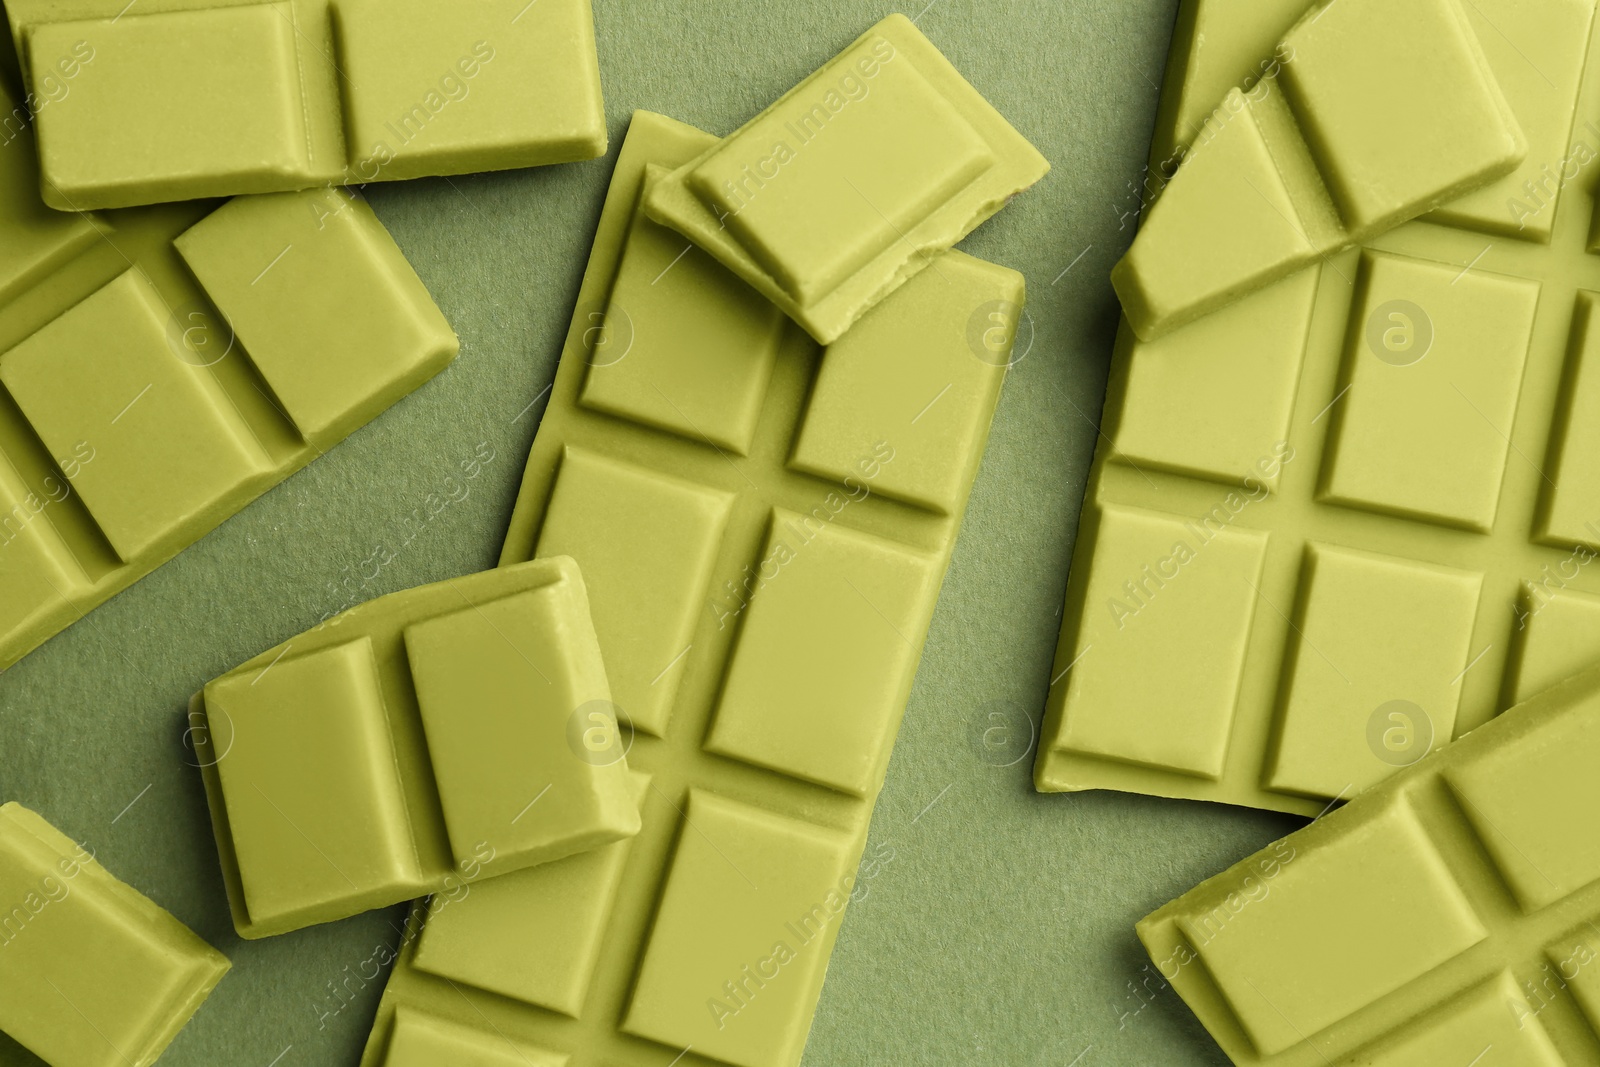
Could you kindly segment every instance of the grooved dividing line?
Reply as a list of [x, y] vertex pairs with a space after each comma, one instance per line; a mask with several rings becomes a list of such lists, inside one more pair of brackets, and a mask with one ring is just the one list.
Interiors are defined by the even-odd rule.
[[[1505, 833], [1488, 817], [1486, 813], [1469, 799], [1462, 790], [1451, 788], [1450, 792], [1461, 804], [1467, 808], [1491, 831], [1506, 842], [1528, 866], [1554, 890], [1559, 890], [1559, 886], [1516, 844], [1515, 840]], [[1482, 841], [1483, 836], [1469, 820], [1468, 829], [1474, 838]], [[1506, 876], [1499, 869], [1498, 865], [1493, 865], [1503, 884]]]
[[[561, 439], [562, 448], [576, 446], [607, 454], [659, 477], [677, 478], [734, 494], [745, 492], [718, 473], [724, 465], [732, 468], [743, 484], [768, 506], [804, 514], [818, 507], [825, 493], [843, 484], [836, 478], [793, 470], [782, 458], [775, 464], [758, 455], [740, 463], [718, 446], [668, 397], [653, 386], [664, 402], [671, 406], [699, 437], [649, 426], [629, 418], [590, 411], [576, 397], [545, 415], [546, 420], [557, 416], [563, 425], [550, 427], [549, 436]], [[879, 517], [880, 513], [899, 514], [913, 529], [911, 536], [897, 535], [886, 539], [914, 548], [925, 548], [930, 530], [948, 529], [951, 518], [920, 506], [872, 492], [851, 504], [852, 513]], [[777, 424], [787, 420], [765, 419], [757, 453], [764, 449], [767, 434], [777, 438], [776, 452], [786, 455], [802, 424], [790, 419], [779, 437]], [[803, 382], [797, 382], [792, 390], [773, 386], [768, 397], [792, 392], [801, 401], [810, 394], [817, 369], [812, 367]], [[667, 441], [668, 457], [653, 456]], [[845, 523], [845, 527], [862, 528], [861, 524]]]
[[524, 1063], [534, 1066], [527, 1058], [519, 1046], [512, 1042], [504, 1033], [460, 988], [452, 979], [446, 977], [445, 980], [479, 1017], [490, 1026], [506, 1045], [512, 1049]]
[[[288, 23], [295, 34], [327, 62], [351, 88], [359, 91], [359, 89], [332, 57], [317, 44], [307, 37], [298, 24], [295, 5], [290, 4], [290, 15], [285, 15], [279, 10], [280, 17]], [[309, 116], [309, 105], [303, 92], [302, 96], [304, 112]], [[299, 61], [299, 51], [297, 47], [297, 66]], [[310, 126], [307, 121], [308, 139]]]
[[1494, 247], [1493, 242], [1487, 246], [1457, 274], [1450, 284], [1453, 287], [1463, 278], [1474, 269], [1477, 265]]
[[1477, 405], [1473, 403], [1455, 383], [1451, 382], [1452, 387], [1483, 421], [1501, 437], [1513, 451], [1549, 485], [1553, 490], [1557, 488], [1556, 484], [1552, 481], [1541, 467], [1536, 464], [1523, 453], [1506, 433], [1500, 430]]
[[[315, 158], [312, 120], [302, 49], [297, 45], [295, 49], [296, 76], [299, 88], [306, 157], [308, 163]], [[286, 21], [295, 35], [304, 38], [299, 29], [298, 14], [292, 4], [289, 12], [286, 16], [281, 7], [277, 9], [280, 17]]]
[[[314, 451], [320, 459], [327, 454], [311, 439], [310, 433], [302, 433], [296, 425], [293, 419], [281, 404], [258, 383], [253, 373], [249, 379], [251, 385], [255, 390], [284, 421], [284, 425]], [[256, 437], [258, 444], [266, 452], [266, 446], [260, 435], [246, 422], [246, 429]], [[251, 370], [259, 370], [252, 365]]]
[[[1558, 488], [1540, 466], [1532, 461], [1513, 439], [1515, 431], [1545, 410], [1556, 411], [1564, 397], [1561, 385], [1568, 352], [1571, 348], [1572, 322], [1568, 314], [1547, 301], [1541, 301], [1538, 317], [1530, 330], [1529, 338], [1538, 338], [1549, 316], [1565, 321], [1562, 345], [1551, 349], [1556, 355], [1548, 357], [1554, 390], [1543, 407], [1529, 389], [1522, 390], [1512, 424], [1512, 435], [1505, 434], [1452, 383], [1464, 400], [1548, 486]], [[1353, 514], [1405, 530], [1456, 531], [1435, 521], [1397, 515], [1369, 505], [1355, 504], [1336, 504], [1320, 500], [1314, 492], [1304, 498], [1311, 505], [1303, 532], [1306, 542], [1328, 540], [1330, 533], [1339, 534], [1343, 521]], [[1460, 564], [1484, 573], [1494, 570], [1495, 548], [1506, 542], [1516, 543], [1520, 550], [1543, 552], [1547, 547], [1532, 541], [1532, 529], [1514, 531], [1500, 519], [1497, 507], [1497, 520], [1489, 533], [1462, 532], [1463, 536], [1479, 548], [1472, 552], [1472, 562]], [[1351, 327], [1347, 326], [1338, 333], [1337, 343], [1330, 348], [1331, 355], [1309, 341], [1301, 357], [1302, 369], [1323, 365], [1330, 360], [1337, 366], [1349, 339]], [[1350, 392], [1354, 383], [1348, 383], [1310, 422], [1315, 425]], [[1174, 472], [1170, 476], [1191, 487], [1213, 484], [1214, 479]], [[1248, 528], [1276, 529], [1273, 525], [1258, 526], [1250, 517], [1240, 516], [1237, 521]], [[1150, 481], [1144, 471], [1124, 457], [1116, 457], [1115, 464], [1128, 466]], [[1330, 433], [1322, 438], [1325, 465], [1327, 450], [1335, 447], [1334, 439]], [[1546, 361], [1530, 353], [1529, 367], [1541, 367]], [[1315, 386], [1302, 374], [1300, 393]], [[1323, 517], [1329, 511], [1337, 512], [1341, 518], [1330, 521]]]
[[709, 437], [676, 403], [652, 383], [652, 389], [682, 418], [704, 439], [704, 443], [710, 447], [749, 485], [752, 490], [760, 490], [740, 466], [717, 445]]
[[1332, 1062], [1325, 1053], [1312, 1042], [1307, 1035], [1270, 1000], [1248, 976], [1244, 974], [1245, 981], [1263, 1002], [1267, 1004], [1300, 1038], [1302, 1043], [1312, 1048], [1329, 1067], [1333, 1067]]
[[1453, 678], [1449, 684], [1453, 686], [1457, 683], [1480, 661], [1484, 658], [1493, 647], [1493, 642], [1485, 646], [1467, 665], [1458, 675]]
[[[1316, 247], [1298, 224], [1282, 211], [1279, 207], [1263, 194], [1259, 188], [1246, 176], [1241, 173], [1240, 178], [1270, 207], [1277, 213], [1294, 232], [1310, 247]], [[1352, 281], [1334, 262], [1327, 254], [1319, 249], [1317, 253], [1322, 262], [1328, 266], [1342, 279], [1349, 285], [1353, 285]]]
[[683, 810], [655, 784], [653, 778], [649, 785], [659, 795], [678, 813], [682, 820], [684, 825], [695, 830], [742, 879], [747, 882], [753, 890], [759, 892], [759, 888], [722, 850], [700, 827], [696, 826]]
[[1272, 609], [1299, 637], [1306, 645], [1314, 651], [1349, 685], [1350, 681], [1340, 668], [1309, 640], [1300, 627], [1269, 598], [1265, 595], [1256, 583], [1245, 578], [1246, 583], [1250, 585], [1260, 599], [1267, 603]]
[[[1148, 473], [1129, 456], [1117, 456], [1114, 444], [1104, 432], [1099, 422], [1093, 419], [1065, 393], [1057, 389], [1058, 393], [1077, 414], [1094, 429], [1102, 445], [1110, 450], [1107, 455], [1116, 457], [1117, 462], [1124, 464], [1139, 474], [1153, 490], [1157, 488]], [[1096, 450], [1098, 454], [1099, 445]]]
[[1319, 421], [1353, 388], [1353, 382], [1347, 384], [1311, 421], [1311, 425], [1315, 425]]

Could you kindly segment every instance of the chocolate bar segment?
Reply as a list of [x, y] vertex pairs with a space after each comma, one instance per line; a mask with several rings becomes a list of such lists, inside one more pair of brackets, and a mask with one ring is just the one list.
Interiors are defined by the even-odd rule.
[[[710, 136], [655, 114], [636, 113], [613, 179], [570, 332], [503, 555], [503, 564], [568, 552], [584, 567], [600, 641], [642, 796], [643, 829], [634, 839], [434, 898], [413, 913], [421, 935], [408, 939], [385, 994], [364, 1063], [374, 1067], [408, 1012], [431, 1012], [484, 1035], [614, 1066], [791, 1067], [799, 1061], [931, 615], [1022, 315], [1023, 279], [1014, 272], [953, 251], [893, 293], [835, 343], [821, 350], [796, 325], [775, 319], [734, 274], [641, 214], [639, 200], [656, 168], [680, 168], [715, 143]], [[723, 346], [743, 336], [750, 362], [771, 361], [738, 379], [760, 416], [737, 430], [701, 419], [706, 366], [686, 339], [706, 337]], [[638, 382], [635, 397], [658, 396], [623, 418], [618, 405], [593, 402], [599, 375]], [[733, 368], [737, 349], [715, 354]]]
[[1526, 160], [1529, 145], [1458, 0], [1334, 0], [1313, 6], [1279, 43], [1273, 64], [1247, 95], [1235, 87], [1220, 101], [1112, 277], [1133, 330], [1147, 342], [1354, 244], [1363, 242], [1512, 172]]
[[258, 938], [324, 922], [571, 855], [636, 834], [640, 820], [623, 759], [594, 760], [584, 740], [620, 743], [581, 577], [571, 559], [555, 559], [449, 581], [381, 598], [359, 606], [216, 679], [193, 702], [205, 781], [236, 927], [244, 937]]
[[819, 343], [831, 344], [876, 304], [1040, 178], [1050, 169], [1044, 158], [977, 93], [908, 18], [897, 14], [885, 19], [750, 122], [646, 191], [648, 216], [686, 235], [804, 327]]
[[59, 210], [85, 210], [514, 168], [594, 158], [604, 153], [607, 138], [589, 0], [502, 0], [445, 6], [423, 0], [252, 0], [195, 4], [192, 0], [146, 0], [130, 11], [121, 0], [18, 0], [6, 6], [38, 132], [43, 200]]
[[1138, 934], [1163, 973], [1236, 1064], [1265, 1065], [1353, 1062], [1384, 1064], [1468, 1062], [1490, 1050], [1503, 1061], [1551, 1066], [1590, 1062], [1600, 1041], [1592, 1013], [1593, 978], [1585, 973], [1600, 949], [1600, 850], [1590, 829], [1600, 814], [1600, 786], [1592, 770], [1600, 751], [1593, 725], [1600, 708], [1600, 672], [1591, 669], [1534, 698], [1160, 909], [1139, 924]]
[[104, 870], [86, 847], [73, 842], [38, 815], [14, 802], [0, 808], [0, 1030], [55, 1067], [140, 1067], [153, 1063], [190, 1019], [230, 967], [228, 960], [154, 903]]
[[[1479, 205], [1403, 226], [1149, 342], [1124, 325], [1113, 357], [1104, 424], [1079, 530], [1034, 780], [1044, 792], [1110, 788], [1315, 814], [1336, 798], [1346, 799], [1587, 664], [1600, 648], [1600, 519], [1587, 469], [1592, 294], [1600, 291], [1600, 261], [1587, 252], [1589, 190], [1569, 182], [1543, 196], [1554, 230], [1507, 242]], [[1599, 53], [1574, 46], [1594, 33], [1593, 0], [1480, 1], [1468, 20], [1521, 125], [1546, 131], [1600, 105]], [[1296, 19], [1283, 5], [1197, 0], [1185, 6], [1172, 65], [1161, 143], [1191, 135], [1196, 85], [1215, 86], [1217, 57], [1235, 57], [1241, 85]], [[1229, 548], [1243, 537], [1262, 544], [1256, 565], [1241, 564]], [[1529, 193], [1497, 182], [1501, 210]], [[1550, 77], [1526, 76], [1530, 59]], [[1281, 72], [1269, 93], [1283, 97]]]
[[443, 369], [458, 352], [458, 341], [394, 242], [359, 195], [331, 189], [100, 216], [50, 213], [37, 203], [36, 171], [20, 143], [0, 152], [0, 216], [15, 237], [0, 253], [0, 665], [8, 666], [87, 611], [139, 579]]

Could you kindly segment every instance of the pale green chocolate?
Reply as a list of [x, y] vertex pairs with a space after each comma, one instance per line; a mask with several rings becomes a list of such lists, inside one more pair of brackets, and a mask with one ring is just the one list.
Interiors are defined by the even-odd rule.
[[19, 104], [12, 99], [5, 76], [0, 76], [0, 230], [6, 237], [0, 244], [0, 307], [88, 248], [98, 238], [89, 218], [52, 211], [40, 200], [36, 148], [32, 127], [25, 121]]
[[[1589, 48], [1593, 0], [1558, 0], [1517, 6], [1475, 3], [1463, 7], [1493, 74], [1530, 146], [1522, 166], [1500, 180], [1452, 200], [1426, 215], [1430, 220], [1542, 243], [1550, 241], [1556, 213], [1548, 207], [1558, 192], [1600, 154], [1600, 125], [1587, 123], [1574, 128], [1575, 102]], [[1181, 7], [1175, 40], [1204, 42], [1203, 46], [1173, 49], [1151, 154], [1152, 168], [1140, 195], [1153, 196], [1178, 163], [1182, 147], [1192, 143], [1229, 89], [1249, 90], [1262, 78], [1278, 77], [1285, 65], [1278, 44], [1307, 11], [1308, 0], [1258, 0], [1250, 5], [1246, 19], [1223, 7], [1188, 3]]]
[[1285, 1067], [1333, 1063], [1399, 1067], [1480, 1062], [1546, 1067], [1593, 1062], [1600, 1035], [1600, 984], [1593, 969], [1600, 952], [1600, 849], [1593, 829], [1600, 817], [1600, 732], [1600, 672], [1590, 670], [1538, 696], [1162, 908], [1138, 924], [1138, 932], [1156, 965], [1238, 1066]]
[[[442, 4], [434, 0], [332, 0], [341, 67], [355, 87], [345, 89], [346, 154], [357, 174], [377, 167], [381, 180], [526, 167], [597, 158], [607, 151], [607, 130], [589, 0], [528, 0]], [[423, 124], [419, 106], [430, 115]]]
[[[422, 283], [365, 203], [344, 193], [323, 191], [312, 194], [278, 194], [236, 199], [177, 238], [173, 245], [206, 291], [225, 312], [228, 325], [281, 408], [308, 442], [325, 447], [345, 436], [350, 426], [363, 424], [432, 377], [459, 346]], [[358, 281], [369, 288], [367, 299], [352, 299], [352, 285]]]
[[[418, 905], [408, 921], [407, 935], [417, 940], [411, 964], [422, 971], [576, 1018], [581, 1014], [605, 939], [621, 878], [635, 839], [629, 838], [554, 862], [507, 874], [472, 886], [466, 895], [444, 893]], [[630, 798], [642, 809], [650, 796], [650, 775], [632, 773]]]
[[[1269, 72], [1247, 94], [1234, 87], [1216, 107], [1112, 276], [1129, 322], [1141, 339], [1152, 340], [1311, 265], [1509, 174], [1527, 159], [1528, 141], [1458, 0], [1334, 0], [1313, 7], [1278, 44]], [[1542, 135], [1556, 127], [1546, 123], [1535, 128]]]
[[645, 205], [651, 218], [681, 232], [766, 296], [821, 343], [830, 344], [878, 302], [1047, 173], [1050, 164], [965, 81], [908, 18], [892, 14], [746, 125], [651, 188]]
[[594, 158], [604, 153], [607, 137], [589, 0], [491, 0], [443, 5], [425, 0], [298, 0], [227, 2], [148, 0], [129, 11], [121, 0], [16, 0], [6, 6], [26, 81], [33, 96], [45, 203], [62, 210], [102, 209], [187, 199], [505, 169]]
[[337, 919], [572, 855], [635, 834], [639, 822], [581, 576], [571, 559], [554, 559], [440, 583], [371, 600], [209, 682], [191, 708], [230, 903], [240, 935], [254, 939]]
[[53, 1067], [144, 1067], [155, 1062], [229, 969], [229, 961], [152, 901], [110, 875], [94, 860], [92, 850], [74, 843], [37, 814], [13, 802], [0, 806], [0, 1029]]
[[0, 410], [0, 667], [7, 666], [94, 607], [152, 570], [444, 368], [459, 350], [455, 336], [392, 239], [358, 195], [334, 189], [236, 199], [222, 206], [184, 205], [99, 216], [51, 214], [37, 204], [31, 162], [20, 142], [0, 153], [0, 218], [9, 228], [0, 260], [0, 380], [8, 400]]
[[568, 1057], [529, 1047], [498, 1035], [487, 1035], [418, 1011], [406, 1010], [398, 1013], [383, 1061], [383, 1067], [486, 1067], [562, 1067], [570, 1062]]
[[[1335, 798], [1348, 798], [1590, 662], [1600, 650], [1600, 480], [1594, 428], [1600, 413], [1600, 336], [1595, 329], [1600, 260], [1587, 251], [1593, 199], [1585, 184], [1550, 189], [1541, 215], [1514, 241], [1503, 236], [1528, 191], [1501, 184], [1498, 214], [1470, 196], [1148, 343], [1125, 325], [1113, 357], [1103, 431], [1079, 530], [1034, 780], [1043, 792], [1109, 788], [1315, 814]], [[1600, 52], [1574, 46], [1594, 33], [1593, 0], [1476, 0], [1472, 22], [1521, 122], [1530, 130], [1571, 129], [1576, 115], [1600, 114]], [[1172, 69], [1214, 80], [1216, 57], [1242, 57], [1278, 37], [1293, 13], [1251, 0], [1190, 0], [1182, 16]], [[1173, 82], [1157, 147], [1182, 137], [1197, 90]], [[1576, 130], [1574, 140], [1600, 148], [1600, 132]], [[1550, 79], [1521, 76], [1531, 61]]]
[[78, 61], [66, 97], [38, 109], [36, 120], [45, 203], [62, 210], [96, 209], [195, 197], [267, 192], [307, 187], [310, 167], [305, 111], [300, 105], [295, 32], [289, 4], [261, 4], [150, 15], [131, 13], [113, 25], [99, 22], [49, 23], [30, 27], [26, 39], [32, 84], [58, 73], [63, 55]]
[[399, 1036], [420, 1016], [452, 1022], [492, 1045], [569, 1052], [574, 1062], [629, 1067], [794, 1067], [801, 1055], [931, 614], [1009, 359], [1025, 292], [1020, 274], [950, 251], [823, 351], [707, 254], [644, 216], [638, 202], [648, 185], [716, 143], [707, 133], [640, 111], [621, 151], [549, 405], [535, 441], [502, 562], [571, 554], [582, 565], [613, 690], [635, 733], [628, 759], [642, 796], [643, 829], [635, 839], [435, 898], [421, 909], [389, 983], [363, 1064], [394, 1064]]

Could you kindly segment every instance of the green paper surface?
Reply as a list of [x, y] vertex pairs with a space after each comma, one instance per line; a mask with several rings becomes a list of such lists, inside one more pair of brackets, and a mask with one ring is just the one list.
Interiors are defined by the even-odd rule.
[[[871, 831], [857, 896], [842, 927], [804, 1059], [805, 1064], [1066, 1066], [1227, 1063], [1182, 1002], [1150, 974], [1132, 926], [1143, 915], [1302, 823], [1299, 819], [1210, 805], [1101, 793], [1044, 797], [1032, 791], [1029, 743], [1043, 707], [1079, 506], [1095, 440], [1118, 309], [1106, 274], [1130, 240], [1177, 0], [940, 0], [903, 9], [980, 92], [1054, 164], [1051, 174], [959, 246], [1027, 275], [1032, 343], [1011, 371]], [[449, 370], [173, 561], [0, 676], [0, 796], [30, 805], [231, 958], [235, 967], [161, 1060], [163, 1067], [346, 1065], [358, 1060], [405, 917], [401, 907], [250, 944], [233, 934], [195, 757], [185, 742], [187, 697], [207, 680], [342, 609], [382, 594], [483, 569], [495, 564], [629, 114], [642, 106], [719, 133], [732, 132], [895, 7], [840, 0], [754, 5], [699, 0], [595, 0], [595, 17], [612, 149], [607, 161], [370, 187], [368, 197], [463, 339], [462, 355]], [[2, 1067], [37, 1063], [0, 1039]]]

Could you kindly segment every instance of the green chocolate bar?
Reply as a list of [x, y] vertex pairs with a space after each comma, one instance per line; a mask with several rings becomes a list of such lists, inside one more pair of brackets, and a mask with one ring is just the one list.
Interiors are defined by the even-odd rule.
[[650, 217], [685, 234], [809, 331], [822, 345], [833, 342], [872, 307], [1048, 172], [1046, 160], [989, 105], [904, 15], [886, 18], [745, 126], [683, 165], [652, 189], [645, 204]]
[[[1513, 171], [1527, 159], [1529, 145], [1459, 0], [1324, 0], [1305, 14], [1272, 51], [1266, 72], [1247, 94], [1233, 87], [1215, 109], [1112, 276], [1132, 329], [1149, 341], [1355, 244], [1372, 240], [1394, 227]], [[1515, 94], [1518, 71], [1505, 91]]]
[[1238, 1066], [1311, 1067], [1333, 1063], [1382, 1067], [1488, 1064], [1552, 1067], [1600, 1062], [1600, 774], [1600, 670], [1589, 670], [1532, 699], [1316, 822], [1220, 874], [1141, 921], [1137, 931], [1157, 966]]
[[6, 5], [38, 132], [44, 200], [54, 208], [83, 210], [531, 166], [592, 158], [604, 154], [607, 138], [589, 0], [475, 0], [471, 3], [440, 3], [433, 0], [145, 0], [136, 7], [123, 0], [10, 0]]
[[10, 665], [86, 612], [145, 575], [437, 373], [454, 358], [459, 344], [415, 273], [365, 202], [341, 189], [239, 198], [222, 206], [189, 204], [99, 215], [53, 213], [38, 203], [31, 154], [18, 142], [0, 150], [0, 402], [0, 669]]
[[[1118, 789], [1315, 814], [1332, 798], [1350, 796], [1588, 663], [1600, 650], [1600, 476], [1594, 426], [1600, 423], [1600, 261], [1587, 251], [1593, 202], [1588, 184], [1512, 185], [1494, 186], [1496, 198], [1455, 204], [1150, 343], [1124, 325], [1113, 360], [1103, 430], [1078, 535], [1035, 777], [1040, 790]], [[1574, 116], [1600, 114], [1593, 0], [1477, 0], [1473, 24], [1515, 112], [1559, 177], [1581, 175], [1577, 161], [1600, 159], [1600, 126], [1574, 128]], [[1254, 41], [1272, 41], [1294, 14], [1249, 0], [1190, 0], [1174, 48], [1192, 59], [1174, 68], [1204, 72], [1206, 55], [1243, 56]], [[1194, 115], [1168, 105], [1169, 137], [1192, 126]], [[1544, 218], [1511, 239], [1508, 220]]]
[[648, 180], [701, 155], [714, 138], [664, 117], [637, 112], [620, 155], [547, 411], [536, 439], [501, 562], [570, 554], [582, 564], [614, 694], [634, 737], [627, 758], [643, 791], [643, 830], [634, 840], [474, 887], [459, 899], [433, 898], [420, 939], [408, 938], [387, 988], [364, 1065], [419, 1064], [451, 1025], [478, 1035], [438, 1062], [516, 1063], [515, 1047], [620, 1067], [790, 1067], [799, 1061], [865, 836], [1004, 375], [1025, 291], [1020, 274], [953, 251], [945, 254], [824, 351], [722, 266], [638, 210]]
[[230, 962], [159, 906], [106, 872], [87, 849], [71, 841], [37, 814], [13, 802], [0, 806], [0, 1029], [53, 1067], [144, 1067], [155, 1062], [226, 973]]
[[345, 917], [579, 853], [633, 835], [640, 827], [637, 798], [630, 794], [625, 762], [592, 758], [620, 741], [583, 581], [572, 559], [552, 559], [448, 581], [371, 600], [209, 682], [190, 708], [235, 927], [244, 938], [263, 937]]

